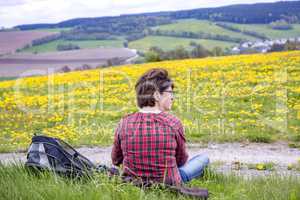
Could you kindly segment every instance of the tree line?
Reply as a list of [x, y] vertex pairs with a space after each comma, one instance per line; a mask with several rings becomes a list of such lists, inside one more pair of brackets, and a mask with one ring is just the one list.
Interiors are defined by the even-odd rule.
[[254, 37], [260, 39], [265, 40], [269, 39], [265, 34], [259, 33], [254, 31], [244, 30], [241, 29], [232, 25], [226, 24], [228, 23], [217, 22], [216, 25], [222, 28], [235, 32], [242, 33], [246, 35]]
[[228, 55], [229, 51], [224, 50], [220, 47], [215, 47], [211, 50], [209, 50], [205, 48], [200, 44], [198, 44], [192, 41], [189, 45], [193, 48], [190, 50], [187, 49], [182, 46], [179, 46], [172, 50], [164, 50], [156, 46], [150, 47], [148, 51], [145, 53], [139, 52], [139, 54], [145, 58], [145, 62], [155, 62], [167, 60], [187, 59], [190, 58], [202, 58], [210, 56], [221, 56]]
[[179, 37], [197, 39], [206, 39], [223, 41], [239, 43], [241, 42], [245, 42], [246, 40], [242, 38], [233, 37], [226, 35], [209, 33], [199, 32], [182, 31], [166, 30], [154, 29], [156, 30], [148, 29], [148, 34], [151, 35], [164, 36]]
[[282, 44], [276, 44], [276, 43], [272, 45], [271, 49], [268, 51], [271, 52], [287, 51], [296, 50], [300, 50], [300, 41], [294, 41], [288, 40], [286, 43]]

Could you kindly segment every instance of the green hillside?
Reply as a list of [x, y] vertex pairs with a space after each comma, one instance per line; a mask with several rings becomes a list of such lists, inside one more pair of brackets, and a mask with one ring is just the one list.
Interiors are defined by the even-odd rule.
[[175, 23], [166, 25], [159, 26], [154, 28], [155, 29], [172, 31], [173, 30], [177, 32], [183, 32], [185, 31], [197, 33], [200, 32], [211, 34], [216, 34], [225, 35], [236, 38], [239, 38], [252, 41], [257, 39], [254, 37], [248, 36], [241, 33], [238, 33], [224, 29], [207, 20], [187, 19], [185, 20], [179, 20]]
[[300, 37], [300, 24], [293, 24], [293, 29], [289, 30], [275, 30], [271, 28], [270, 28], [268, 24], [243, 24], [227, 23], [242, 30], [254, 31], [261, 34], [265, 34], [268, 38], [274, 39], [283, 38], [296, 37]]
[[81, 48], [90, 48], [109, 47], [123, 47], [123, 41], [121, 40], [89, 40], [75, 41], [58, 40], [54, 41], [47, 43], [41, 45], [33, 46], [29, 48], [24, 49], [23, 52], [30, 52], [34, 53], [35, 52], [39, 53], [48, 52], [52, 52], [57, 51], [57, 45], [62, 44], [67, 44], [71, 43], [77, 45]]
[[[182, 46], [188, 49], [191, 49], [190, 42], [193, 41], [200, 44], [210, 50], [217, 46], [222, 47], [223, 49], [238, 45], [238, 42], [231, 42], [212, 39], [194, 39], [185, 37], [160, 36], [153, 34], [155, 35], [149, 35], [143, 38], [131, 41], [128, 45], [131, 48], [141, 51], [147, 51], [152, 46], [157, 46], [164, 50], [171, 50], [179, 46]], [[185, 32], [200, 33], [215, 35], [220, 35], [232, 38], [235, 38], [243, 40], [254, 41], [259, 39], [242, 33], [240, 33], [228, 30], [217, 25], [213, 22], [207, 20], [187, 19], [182, 20], [178, 20], [174, 23], [170, 24], [153, 27], [152, 30], [158, 30], [179, 33]], [[44, 44], [28, 48], [23, 50], [25, 52], [36, 52], [38, 53], [56, 51], [57, 44], [66, 44], [70, 43], [78, 45], [81, 48], [115, 47], [123, 47], [126, 35], [118, 36], [118, 40], [93, 40], [71, 41], [62, 40], [62, 39], [54, 41]], [[252, 31], [272, 39], [295, 37], [300, 37], [300, 24], [293, 24], [293, 29], [289, 30], [274, 30], [270, 28], [268, 24], [246, 24], [226, 23], [241, 30]], [[63, 30], [68, 30], [66, 29], [39, 29], [41, 30], [57, 32]]]
[[236, 44], [236, 43], [218, 41], [216, 40], [195, 39], [183, 38], [170, 37], [162, 36], [148, 36], [146, 37], [129, 43], [129, 48], [137, 49], [143, 51], [147, 51], [150, 47], [154, 46], [158, 46], [164, 50], [171, 50], [179, 46], [182, 46], [188, 49], [190, 49], [191, 48], [190, 43], [192, 41], [202, 45], [208, 49], [211, 49], [217, 46], [224, 48], [229, 47], [230, 47]]

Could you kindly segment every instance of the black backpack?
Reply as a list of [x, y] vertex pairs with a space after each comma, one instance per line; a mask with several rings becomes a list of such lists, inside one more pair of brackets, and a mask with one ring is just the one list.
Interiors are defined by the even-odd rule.
[[70, 177], [74, 177], [91, 176], [97, 168], [91, 161], [82, 155], [73, 148], [68, 144], [60, 139], [56, 138], [39, 135], [32, 137], [32, 141], [27, 154], [27, 160], [25, 164], [25, 167], [35, 170], [49, 170], [53, 171], [58, 174], [63, 175]]

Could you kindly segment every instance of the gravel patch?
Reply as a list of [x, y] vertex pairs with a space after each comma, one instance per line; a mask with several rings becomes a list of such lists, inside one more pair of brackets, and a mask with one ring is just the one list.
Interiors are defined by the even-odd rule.
[[[249, 177], [262, 176], [266, 176], [275, 174], [280, 175], [295, 175], [300, 177], [300, 171], [292, 170], [288, 170], [288, 165], [299, 162], [300, 156], [300, 150], [298, 149], [288, 147], [287, 143], [281, 142], [269, 144], [255, 143], [244, 144], [242, 143], [226, 143], [222, 144], [214, 143], [210, 143], [204, 146], [196, 144], [188, 144], [188, 149], [189, 157], [199, 154], [205, 154], [209, 157], [211, 165], [219, 172], [227, 174], [232, 173], [241, 176]], [[102, 164], [111, 165], [110, 155], [112, 147], [81, 147], [76, 149], [96, 164]], [[2, 153], [0, 156], [0, 162], [7, 164], [15, 162], [20, 162], [24, 163], [26, 160], [26, 153]], [[274, 170], [264, 170], [248, 169], [248, 164], [257, 164], [260, 163], [274, 163]]]

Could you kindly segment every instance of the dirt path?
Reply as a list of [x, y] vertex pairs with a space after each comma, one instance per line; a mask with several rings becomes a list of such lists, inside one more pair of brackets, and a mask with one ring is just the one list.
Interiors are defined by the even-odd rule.
[[[193, 144], [188, 144], [188, 151], [190, 158], [197, 154], [206, 154], [210, 159], [211, 164], [218, 171], [224, 173], [233, 173], [248, 177], [263, 175], [270, 175], [276, 173], [283, 175], [288, 175], [290, 174], [300, 176], [300, 171], [292, 170], [288, 170], [287, 168], [289, 164], [297, 163], [300, 158], [300, 149], [289, 148], [287, 144], [279, 142], [281, 143], [266, 144], [250, 143], [252, 144], [230, 143], [219, 144], [211, 143], [205, 146]], [[111, 165], [110, 157], [111, 147], [83, 147], [76, 149], [95, 163]], [[26, 159], [26, 153], [5, 153], [0, 155], [0, 161], [7, 164], [18, 161], [24, 162]], [[253, 169], [248, 169], [248, 164], [268, 163], [266, 162], [270, 162], [274, 163], [274, 170], [270, 171], [266, 170], [260, 171]], [[237, 165], [240, 165], [239, 169], [237, 171]]]

